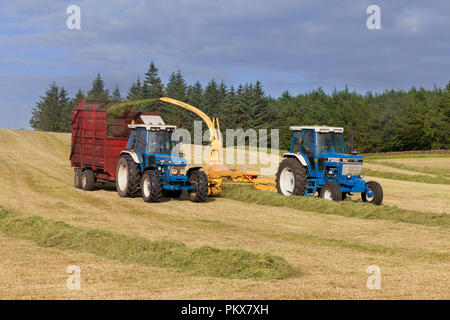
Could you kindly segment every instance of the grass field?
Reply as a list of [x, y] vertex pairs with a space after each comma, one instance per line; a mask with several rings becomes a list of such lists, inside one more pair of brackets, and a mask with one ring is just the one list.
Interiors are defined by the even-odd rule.
[[[367, 177], [381, 183], [385, 193], [385, 206], [375, 208], [359, 202], [357, 196], [341, 203], [331, 203], [318, 199], [284, 198], [275, 194], [242, 189], [226, 192], [222, 198], [210, 198], [203, 204], [192, 203], [184, 198], [167, 200], [157, 204], [144, 203], [141, 198], [120, 198], [111, 186], [86, 192], [73, 188], [73, 171], [68, 160], [71, 135], [51, 133], [0, 129], [0, 206], [4, 209], [0, 221], [0, 298], [87, 299], [309, 299], [450, 299], [450, 239], [448, 218], [450, 203], [450, 184], [404, 181], [397, 176], [392, 179]], [[450, 157], [375, 159], [366, 163], [377, 165], [376, 171], [404, 170], [401, 174], [436, 177], [450, 169]], [[367, 267], [374, 264], [382, 268], [381, 290], [370, 290], [366, 287]], [[81, 290], [66, 289], [68, 265], [78, 265], [81, 269]], [[252, 165], [243, 169], [256, 169]]]

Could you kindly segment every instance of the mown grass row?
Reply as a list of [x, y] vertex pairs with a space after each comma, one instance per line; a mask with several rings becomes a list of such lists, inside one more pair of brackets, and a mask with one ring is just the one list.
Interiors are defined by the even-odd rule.
[[279, 279], [300, 276], [301, 271], [293, 267], [280, 257], [269, 254], [257, 254], [242, 250], [221, 250], [206, 246], [195, 249], [191, 249], [181, 242], [171, 241], [150, 241], [144, 238], [127, 236], [100, 230], [87, 230], [71, 226], [62, 222], [54, 222], [45, 220], [38, 216], [24, 217], [0, 208], [0, 230], [9, 236], [22, 239], [31, 240], [41, 246], [73, 250], [92, 253], [103, 257], [129, 263], [136, 263], [153, 266], [167, 268], [194, 275], [243, 279]]
[[423, 173], [430, 174], [443, 177], [450, 177], [450, 170], [448, 169], [431, 168], [422, 166], [416, 166], [408, 165], [400, 163], [384, 161], [368, 160], [367, 162], [394, 168]]
[[376, 170], [365, 168], [363, 168], [363, 173], [367, 176], [384, 178], [388, 179], [415, 182], [434, 184], [450, 184], [450, 179], [440, 176], [435, 177], [426, 175], [411, 175], [407, 174]]
[[337, 202], [324, 200], [317, 197], [304, 197], [296, 196], [284, 197], [275, 192], [256, 190], [250, 187], [231, 188], [227, 187], [222, 194], [223, 197], [240, 201], [245, 202], [268, 206], [285, 207], [300, 210], [317, 212], [323, 214], [333, 214], [348, 217], [367, 219], [386, 220], [431, 226], [450, 227], [450, 214], [446, 214], [428, 213], [403, 209], [393, 206], [384, 205], [380, 206], [375, 206], [367, 203], [348, 201]]

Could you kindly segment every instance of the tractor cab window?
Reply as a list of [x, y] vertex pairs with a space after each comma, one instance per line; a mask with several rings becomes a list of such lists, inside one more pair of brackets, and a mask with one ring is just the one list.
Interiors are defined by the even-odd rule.
[[299, 132], [295, 132], [294, 134], [294, 138], [292, 144], [291, 149], [293, 153], [298, 153], [300, 152], [301, 136], [302, 135], [301, 131]]
[[302, 149], [302, 153], [308, 155], [313, 155], [314, 153], [314, 131], [305, 131], [303, 135]]
[[148, 153], [165, 154], [170, 154], [172, 153], [173, 145], [174, 145], [171, 139], [171, 136], [172, 132], [166, 131], [149, 131], [148, 146]]
[[136, 152], [144, 153], [145, 152], [146, 140], [146, 129], [144, 128], [139, 128], [138, 130], [137, 128], [135, 147]]
[[322, 155], [326, 155], [330, 153], [346, 154], [346, 151], [343, 139], [342, 134], [334, 133], [329, 132], [331, 133], [318, 133], [318, 141], [317, 146], [318, 150], [318, 154]]

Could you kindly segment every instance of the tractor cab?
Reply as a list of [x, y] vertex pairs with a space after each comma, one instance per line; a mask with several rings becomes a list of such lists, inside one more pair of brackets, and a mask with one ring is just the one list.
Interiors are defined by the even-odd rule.
[[[366, 183], [363, 179], [362, 169], [363, 157], [347, 153], [343, 137], [344, 128], [323, 126], [291, 126], [290, 130], [294, 132], [289, 153], [282, 154], [284, 159], [280, 164], [277, 174], [277, 191], [286, 196], [293, 194], [311, 196], [316, 193], [325, 198], [338, 201], [353, 193], [362, 193], [363, 200], [380, 204], [382, 200], [382, 190], [378, 183], [373, 181]], [[376, 189], [376, 198], [373, 190]]]

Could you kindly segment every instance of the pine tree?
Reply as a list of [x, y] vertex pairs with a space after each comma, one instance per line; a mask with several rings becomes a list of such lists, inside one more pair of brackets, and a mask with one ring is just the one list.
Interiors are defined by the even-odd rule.
[[187, 90], [187, 102], [192, 105], [200, 109], [202, 108], [202, 102], [203, 90], [202, 86], [199, 81], [196, 81], [194, 85], [189, 86]]
[[61, 132], [68, 131], [68, 126], [70, 129], [70, 120], [68, 114], [71, 110], [71, 106], [70, 101], [64, 88], [59, 89], [54, 82], [45, 92], [45, 96], [41, 97], [40, 100], [32, 110], [32, 116], [30, 120], [30, 126], [36, 130], [44, 131]]
[[218, 116], [218, 107], [220, 103], [219, 93], [219, 89], [217, 83], [213, 78], [207, 85], [204, 91], [203, 100], [203, 105], [205, 113], [212, 117]]
[[135, 100], [139, 100], [143, 98], [142, 95], [142, 88], [140, 78], [138, 77], [136, 82], [132, 84], [132, 85], [129, 90], [127, 96], [127, 100], [131, 101]]
[[164, 86], [158, 74], [158, 69], [155, 65], [153, 61], [151, 61], [150, 64], [149, 68], [145, 75], [143, 86], [143, 97], [146, 99], [158, 98], [163, 96]]
[[88, 93], [88, 97], [91, 99], [109, 100], [109, 92], [108, 90], [104, 88], [104, 82], [101, 77], [99, 73], [98, 73], [96, 78], [92, 83], [92, 87], [90, 91]]
[[76, 94], [74, 98], [73, 97], [72, 101], [75, 106], [79, 106], [78, 105], [82, 100], [86, 98], [85, 94], [84, 93], [81, 89], [79, 89]]
[[64, 88], [61, 88], [59, 94], [59, 105], [60, 111], [59, 124], [57, 130], [59, 132], [70, 132], [71, 130], [71, 123], [73, 110], [76, 106], [70, 98], [67, 92]]
[[112, 100], [118, 100], [118, 101], [122, 100], [121, 94], [119, 89], [117, 85], [116, 85], [112, 94], [111, 97]]
[[[165, 92], [166, 96], [180, 101], [186, 101], [187, 97], [186, 98], [187, 92], [187, 85], [179, 69], [177, 72], [170, 75], [168, 83], [167, 83]], [[187, 127], [186, 118], [186, 112], [182, 109], [177, 107], [171, 106], [170, 111], [164, 108], [165, 112], [170, 115], [170, 119], [179, 127], [185, 128]]]

